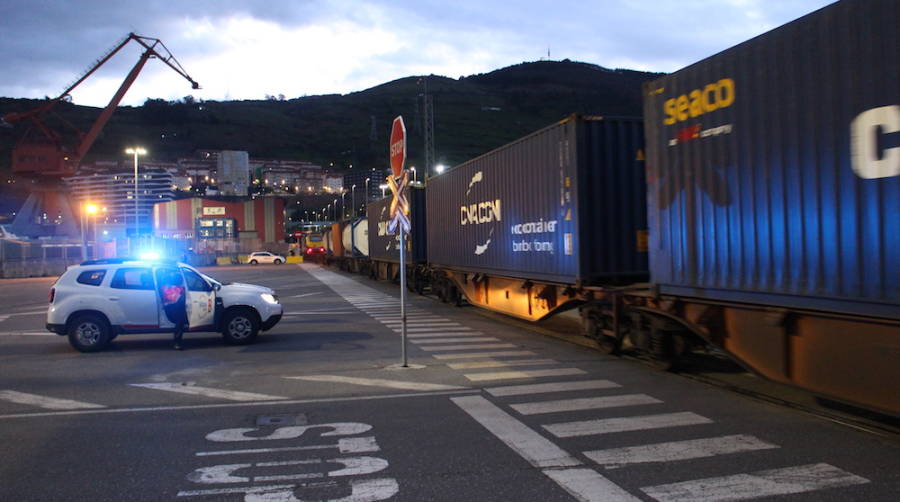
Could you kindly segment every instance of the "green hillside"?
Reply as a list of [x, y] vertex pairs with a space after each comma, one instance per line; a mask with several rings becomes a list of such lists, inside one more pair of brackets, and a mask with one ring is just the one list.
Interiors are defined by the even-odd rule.
[[[458, 164], [573, 113], [638, 116], [641, 111], [640, 83], [660, 75], [626, 70], [611, 70], [585, 63], [544, 61], [521, 64], [483, 74], [454, 79], [437, 76], [404, 78], [348, 95], [323, 95], [284, 100], [177, 102], [149, 100], [141, 107], [119, 107], [86, 159], [122, 156], [125, 145], [143, 144], [155, 159], [166, 160], [190, 155], [197, 149], [249, 150], [251, 157], [308, 160], [326, 166], [363, 168], [386, 167], [389, 126], [394, 116], [403, 115], [408, 129], [409, 164], [420, 165], [423, 161], [422, 119], [417, 103], [424, 79], [433, 98], [436, 160], [448, 165]], [[83, 131], [87, 129], [99, 109], [60, 103], [57, 113]], [[8, 171], [12, 145], [22, 133], [23, 127], [0, 128], [0, 171]], [[40, 101], [0, 98], [0, 114], [33, 108]], [[53, 126], [64, 130], [61, 121]]]

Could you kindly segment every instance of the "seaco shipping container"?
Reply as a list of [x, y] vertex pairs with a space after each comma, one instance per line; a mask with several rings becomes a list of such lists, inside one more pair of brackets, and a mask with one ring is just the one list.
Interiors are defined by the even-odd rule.
[[644, 86], [648, 158], [651, 277], [662, 293], [900, 319], [900, 103], [900, 3], [895, 0], [841, 1]]
[[647, 272], [646, 234], [646, 191], [643, 156], [643, 128], [641, 120], [572, 116], [564, 120], [463, 164], [429, 180], [427, 187], [428, 239], [429, 262], [434, 266], [501, 276], [570, 284], [597, 285], [645, 280]]
[[[399, 263], [399, 235], [388, 233], [391, 197], [387, 197], [368, 204], [367, 209], [368, 225], [369, 255], [372, 260], [393, 263]], [[427, 249], [425, 188], [410, 188], [409, 195], [411, 232], [407, 237], [407, 263], [424, 264], [428, 261]]]

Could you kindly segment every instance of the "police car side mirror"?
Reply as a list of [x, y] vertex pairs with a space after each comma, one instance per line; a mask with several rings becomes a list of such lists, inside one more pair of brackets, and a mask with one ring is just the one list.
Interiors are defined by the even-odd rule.
[[221, 285], [216, 283], [212, 285], [212, 289], [215, 291], [219, 291], [221, 289]]

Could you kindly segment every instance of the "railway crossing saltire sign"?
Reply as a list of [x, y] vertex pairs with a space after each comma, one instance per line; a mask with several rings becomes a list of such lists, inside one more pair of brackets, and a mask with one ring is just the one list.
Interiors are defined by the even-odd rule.
[[408, 185], [409, 179], [408, 172], [404, 171], [398, 179], [388, 175], [387, 181], [393, 196], [390, 206], [390, 214], [391, 218], [388, 224], [388, 231], [392, 234], [396, 232], [398, 224], [402, 227], [403, 231], [408, 234], [411, 228], [409, 220]]
[[409, 233], [411, 228], [409, 221], [409, 205], [407, 195], [408, 184], [409, 180], [408, 173], [404, 168], [406, 157], [406, 131], [402, 116], [398, 116], [393, 121], [390, 139], [390, 160], [392, 172], [392, 176], [388, 176], [387, 183], [391, 190], [393, 197], [390, 207], [390, 213], [391, 219], [388, 226], [389, 233], [395, 233], [399, 224], [405, 233]]

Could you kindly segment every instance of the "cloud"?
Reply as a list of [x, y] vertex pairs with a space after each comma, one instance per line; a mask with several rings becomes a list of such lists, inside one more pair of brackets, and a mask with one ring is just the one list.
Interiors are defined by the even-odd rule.
[[[514, 5], [478, 1], [388, 0], [197, 0], [175, 3], [162, 0], [82, 0], [74, 4], [64, 0], [0, 0], [0, 28], [5, 42], [0, 45], [0, 95], [20, 97], [55, 96], [130, 31], [161, 39], [204, 90], [193, 93], [188, 83], [157, 60], [149, 62], [122, 103], [139, 105], [148, 98], [176, 99], [191, 93], [203, 99], [261, 99], [267, 94], [303, 95], [353, 92], [405, 76], [436, 73], [454, 78], [545, 57], [549, 48], [552, 59], [568, 58], [608, 66], [654, 71], [672, 71], [727, 48], [824, 5], [827, 0], [725, 0], [718, 2], [691, 0], [654, 1], [628, 0], [598, 2], [521, 0]], [[104, 106], [141, 54], [138, 47], [127, 47], [74, 92], [75, 103]]]

